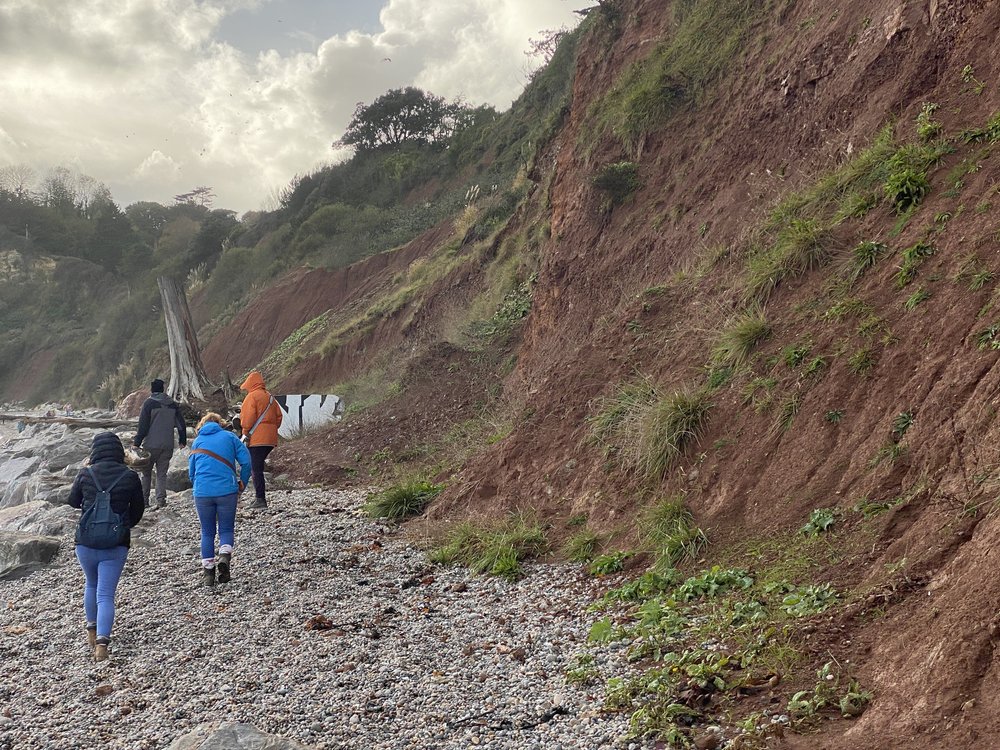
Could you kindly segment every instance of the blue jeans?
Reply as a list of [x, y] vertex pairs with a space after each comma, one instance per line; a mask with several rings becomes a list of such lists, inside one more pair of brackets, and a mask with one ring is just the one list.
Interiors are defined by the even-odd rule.
[[215, 540], [217, 527], [220, 547], [228, 547], [230, 552], [234, 544], [234, 530], [238, 495], [234, 493], [230, 495], [203, 497], [196, 496], [194, 499], [201, 526], [201, 557], [203, 561], [215, 560]]
[[85, 616], [88, 624], [97, 622], [97, 636], [109, 638], [115, 615], [115, 592], [128, 556], [128, 547], [120, 546], [109, 549], [96, 549], [76, 544], [76, 554], [86, 578], [84, 597]]

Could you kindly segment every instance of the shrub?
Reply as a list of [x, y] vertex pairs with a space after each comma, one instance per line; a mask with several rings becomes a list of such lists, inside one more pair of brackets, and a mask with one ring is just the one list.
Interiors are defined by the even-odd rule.
[[917, 206], [929, 192], [930, 186], [926, 173], [917, 170], [913, 168], [904, 168], [889, 175], [884, 185], [884, 189], [886, 196], [897, 212], [901, 214]]
[[629, 195], [637, 190], [641, 185], [638, 175], [638, 165], [632, 162], [623, 161], [605, 166], [592, 179], [592, 183], [595, 187], [608, 195], [612, 205], [620, 205]]
[[402, 519], [420, 514], [433, 499], [442, 491], [443, 487], [423, 480], [413, 480], [396, 485], [369, 497], [365, 505], [365, 511], [374, 517], [380, 517], [394, 519]]
[[463, 564], [478, 573], [485, 573], [514, 580], [523, 576], [522, 561], [540, 554], [546, 547], [546, 540], [543, 532], [537, 524], [531, 523], [521, 514], [513, 514], [503, 521], [482, 528], [469, 523], [459, 524], [447, 537], [444, 544], [431, 551], [429, 556], [431, 561], [437, 564]]
[[921, 141], [926, 142], [932, 141], [939, 136], [942, 130], [942, 124], [932, 119], [932, 115], [939, 108], [939, 104], [926, 102], [922, 106], [921, 110], [916, 119], [917, 127], [917, 134]]
[[831, 528], [835, 521], [834, 510], [829, 508], [819, 508], [813, 510], [808, 521], [801, 529], [801, 533], [811, 536], [817, 536], [825, 532]]
[[855, 282], [868, 270], [874, 267], [878, 262], [888, 251], [888, 247], [884, 244], [872, 241], [863, 241], [853, 249], [851, 262], [848, 270], [847, 277], [851, 283]]
[[718, 364], [731, 367], [736, 367], [745, 363], [757, 345], [771, 335], [772, 330], [760, 308], [754, 307], [731, 319], [721, 333], [712, 353], [713, 360]]
[[640, 526], [645, 540], [659, 556], [658, 568], [671, 568], [684, 558], [694, 558], [709, 543], [703, 531], [693, 524], [693, 516], [680, 498], [668, 498], [650, 507], [641, 519]]
[[633, 444], [638, 436], [643, 415], [657, 402], [659, 395], [649, 378], [644, 377], [635, 382], [618, 384], [613, 395], [601, 399], [598, 403], [599, 408], [596, 414], [588, 419], [592, 427], [596, 440], [604, 446], [606, 455], [615, 452], [637, 453], [637, 450], [631, 451], [627, 448], [630, 440]]
[[661, 480], [666, 472], [683, 453], [697, 438], [704, 425], [711, 406], [706, 390], [676, 392], [659, 400], [651, 409], [645, 421], [642, 437], [642, 457], [645, 473], [650, 479]]
[[618, 551], [613, 553], [600, 555], [592, 561], [588, 567], [588, 571], [591, 575], [596, 576], [608, 575], [622, 571], [624, 568], [624, 563], [628, 558], [632, 556], [632, 553], [624, 551]]
[[750, 299], [762, 301], [785, 279], [801, 275], [820, 266], [829, 256], [829, 230], [823, 228], [815, 219], [792, 219], [779, 232], [772, 246], [767, 250], [751, 257], [748, 266], [747, 290]]
[[601, 537], [594, 532], [588, 529], [583, 529], [568, 540], [563, 549], [563, 553], [567, 559], [573, 562], [579, 562], [583, 563], [591, 561], [594, 557], [595, 553], [601, 542]]

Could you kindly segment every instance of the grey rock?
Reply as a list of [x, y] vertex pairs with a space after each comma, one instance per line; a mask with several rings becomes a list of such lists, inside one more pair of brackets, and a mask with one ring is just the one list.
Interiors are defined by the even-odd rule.
[[78, 521], [80, 511], [65, 505], [54, 506], [42, 500], [36, 500], [0, 510], [0, 531], [14, 531], [30, 534], [54, 537], [62, 536], [74, 529]]
[[178, 738], [169, 745], [168, 750], [308, 750], [307, 746], [295, 741], [263, 733], [251, 725], [240, 723], [224, 723], [217, 726], [210, 724], [199, 727], [193, 731]]
[[2, 531], [0, 535], [0, 580], [21, 577], [31, 571], [49, 563], [58, 551], [60, 540], [54, 537], [36, 535], [18, 532]]
[[[192, 485], [188, 472], [186, 462], [183, 469], [175, 468], [171, 468], [168, 472], [166, 485], [168, 491], [175, 492], [181, 492], [185, 490], [191, 489]], [[173, 461], [170, 465], [173, 466]]]

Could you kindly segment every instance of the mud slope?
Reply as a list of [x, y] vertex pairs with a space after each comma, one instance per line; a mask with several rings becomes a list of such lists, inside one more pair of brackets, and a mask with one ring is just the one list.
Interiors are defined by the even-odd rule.
[[[1000, 108], [1000, 71], [992, 51], [1000, 14], [998, 3], [882, 0], [831, 5], [807, 0], [763, 4], [723, 74], [653, 130], [627, 145], [594, 119], [601, 97], [671, 38], [678, 18], [667, 0], [621, 0], [613, 24], [593, 22], [580, 46], [572, 105], [560, 133], [535, 165], [533, 209], [520, 211], [511, 223], [547, 221], [530, 315], [521, 332], [518, 362], [499, 401], [518, 405], [510, 435], [474, 455], [428, 512], [432, 519], [497, 516], [514, 509], [533, 510], [552, 524], [583, 513], [594, 528], [627, 539], [643, 506], [658, 498], [681, 495], [718, 552], [746, 539], [777, 538], [802, 526], [814, 508], [835, 508], [854, 541], [838, 568], [822, 573], [846, 593], [823, 652], [854, 668], [877, 698], [859, 720], [831, 724], [823, 733], [785, 740], [800, 748], [1000, 747], [993, 645], [999, 633], [1000, 584], [993, 572], [1000, 524], [992, 510], [998, 493], [1000, 358], [999, 133], [984, 127]], [[815, 256], [801, 271], [775, 278], [770, 294], [748, 294], [751, 271], [787, 231], [812, 228], [811, 198], [852, 173], [891, 136], [890, 151], [931, 149], [916, 132], [917, 117], [928, 103], [943, 140], [926, 169], [927, 193], [915, 211], [900, 217], [879, 183], [862, 207], [833, 220], [824, 213]], [[593, 439], [592, 419], [620, 385], [646, 378], [662, 394], [705, 391], [710, 407], [705, 427], [660, 481], [649, 481], [609, 459]], [[233, 322], [209, 347], [209, 368], [255, 364], [303, 323], [359, 294], [377, 295], [380, 282], [420, 253], [415, 244], [394, 258], [372, 259], [372, 275], [357, 269], [292, 277]], [[378, 356], [432, 343], [451, 307], [471, 298], [483, 278], [467, 267], [332, 353], [308, 355], [284, 380], [286, 389], [338, 382]], [[757, 296], [771, 332], [746, 361], [720, 379], [711, 355], [728, 320]], [[592, 181], [604, 167], [624, 161], [636, 163], [639, 188], [613, 207]], [[433, 391], [404, 395], [409, 415], [435, 408]], [[875, 262], [851, 276], [861, 242], [879, 243]], [[387, 410], [362, 420], [379, 436], [394, 416]], [[375, 449], [374, 441], [344, 434], [345, 445]], [[401, 452], [411, 447], [388, 432], [383, 441]], [[310, 453], [310, 473], [322, 462]]]
[[[585, 40], [578, 64], [574, 107], [554, 150], [556, 175], [550, 195], [552, 240], [546, 245], [520, 359], [507, 389], [528, 391], [526, 409], [510, 437], [478, 455], [430, 512], [440, 518], [457, 512], [491, 515], [531, 505], [547, 518], [586, 512], [604, 530], [628, 528], [638, 506], [652, 498], [682, 492], [703, 527], [719, 543], [797, 528], [816, 507], [837, 507], [846, 514], [860, 499], [897, 504], [872, 530], [871, 553], [859, 561], [851, 585], [857, 593], [883, 582], [885, 566], [903, 560], [911, 573], [884, 618], [860, 616], [849, 624], [854, 633], [836, 657], [862, 663], [861, 677], [880, 696], [861, 719], [801, 747], [934, 747], [977, 740], [998, 745], [993, 650], [1000, 585], [993, 574], [998, 521], [984, 512], [996, 494], [996, 413], [1000, 383], [995, 349], [975, 345], [997, 314], [990, 304], [996, 283], [969, 284], [969, 265], [1000, 272], [996, 230], [1000, 161], [990, 148], [957, 137], [962, 130], [983, 126], [1000, 107], [1000, 88], [991, 40], [1000, 23], [1000, 5], [985, 2], [849, 3], [834, 10], [820, 2], [787, 3], [757, 23], [739, 61], [698, 106], [675, 115], [662, 130], [645, 138], [637, 155], [611, 137], [586, 145], [594, 92], [605, 92], [671, 28], [668, 2], [626, 2], [617, 40], [595, 33]], [[765, 306], [772, 333], [746, 370], [712, 393], [709, 423], [697, 446], [656, 487], [645, 486], [608, 467], [586, 420], [617, 384], [648, 375], [663, 391], [704, 387], [711, 350], [726, 318], [741, 305], [748, 254], [776, 202], [851, 160], [890, 122], [900, 142], [917, 141], [913, 124], [924, 102], [937, 103], [936, 115], [955, 147], [929, 170], [930, 193], [905, 222], [884, 201], [864, 216], [832, 227], [826, 267], [780, 283]], [[591, 179], [600, 166], [624, 160], [638, 162], [642, 188], [608, 213]], [[830, 283], [850, 261], [851, 249], [866, 240], [883, 242], [890, 254], [839, 298]], [[809, 377], [782, 362], [783, 350], [798, 343], [823, 360], [821, 376]], [[758, 412], [743, 402], [753, 377], [773, 376], [773, 405]], [[901, 252], [923, 241], [931, 247], [914, 280], [900, 284]], [[893, 440], [893, 419], [911, 414], [905, 441]]]

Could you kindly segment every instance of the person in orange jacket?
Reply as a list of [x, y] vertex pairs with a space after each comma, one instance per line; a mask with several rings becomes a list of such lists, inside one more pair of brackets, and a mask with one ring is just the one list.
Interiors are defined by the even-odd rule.
[[242, 403], [240, 414], [240, 423], [243, 435], [243, 440], [248, 446], [251, 459], [251, 471], [256, 497], [255, 501], [248, 507], [252, 509], [262, 509], [267, 508], [265, 492], [264, 467], [266, 458], [278, 443], [278, 430], [282, 421], [282, 410], [276, 399], [267, 391], [263, 378], [258, 371], [251, 371], [240, 388], [248, 393]]

